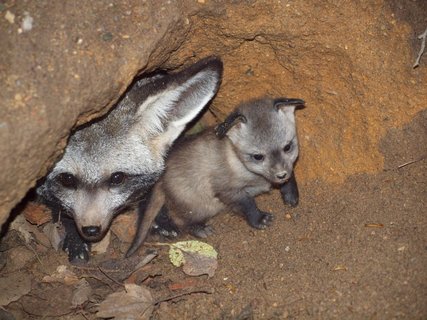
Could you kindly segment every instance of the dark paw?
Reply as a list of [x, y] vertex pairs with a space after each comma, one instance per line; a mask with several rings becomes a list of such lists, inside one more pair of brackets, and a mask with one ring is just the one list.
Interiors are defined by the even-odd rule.
[[170, 217], [168, 211], [168, 209], [164, 206], [163, 206], [156, 217], [152, 227], [151, 231], [164, 237], [171, 238], [176, 238], [179, 234], [179, 230], [178, 228]]
[[206, 238], [210, 236], [214, 233], [214, 229], [210, 226], [203, 224], [199, 224], [197, 225], [193, 225], [190, 230], [191, 234], [199, 238]]
[[274, 217], [272, 214], [265, 212], [260, 212], [260, 214], [257, 218], [257, 219], [253, 221], [249, 221], [250, 225], [255, 228], [260, 229], [264, 229], [270, 225], [274, 219]]
[[299, 200], [299, 196], [292, 193], [285, 193], [283, 196], [283, 198], [284, 202], [292, 207], [296, 207], [298, 204]]
[[84, 264], [88, 262], [89, 258], [90, 246], [86, 243], [81, 240], [82, 239], [78, 239], [71, 237], [66, 237], [64, 240], [63, 249], [68, 255], [69, 262], [72, 264]]
[[178, 229], [172, 227], [168, 227], [166, 228], [157, 224], [158, 223], [154, 223], [151, 229], [153, 233], [158, 234], [164, 237], [169, 238], [176, 238], [178, 235], [179, 234]]

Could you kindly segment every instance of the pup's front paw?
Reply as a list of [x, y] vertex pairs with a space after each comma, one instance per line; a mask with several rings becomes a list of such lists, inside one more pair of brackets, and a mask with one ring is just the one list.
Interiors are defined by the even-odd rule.
[[252, 219], [252, 221], [249, 221], [250, 225], [255, 228], [258, 229], [263, 229], [267, 228], [271, 224], [274, 219], [274, 216], [271, 214], [266, 212], [262, 212], [261, 210], [260, 215], [257, 216], [256, 219]]

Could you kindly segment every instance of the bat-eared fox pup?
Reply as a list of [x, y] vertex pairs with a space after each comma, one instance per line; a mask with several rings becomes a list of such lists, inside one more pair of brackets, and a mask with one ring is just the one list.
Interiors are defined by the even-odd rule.
[[164, 170], [164, 159], [168, 150], [174, 141], [183, 131], [188, 123], [195, 118], [216, 93], [221, 80], [223, 67], [220, 58], [208, 57], [177, 73], [171, 74], [159, 74], [137, 81], [111, 111], [105, 116], [92, 123], [79, 128], [71, 135], [63, 155], [37, 189], [37, 193], [46, 204], [52, 208], [54, 221], [60, 219], [66, 230], [63, 248], [68, 254], [71, 263], [86, 262], [89, 258], [90, 243], [101, 240], [108, 230], [113, 218], [122, 211], [141, 202]]
[[254, 197], [269, 190], [273, 186], [279, 187], [284, 201], [294, 207], [298, 202], [298, 190], [293, 170], [294, 163], [299, 155], [294, 113], [296, 107], [304, 106], [304, 100], [283, 98], [274, 99], [264, 98], [243, 103], [219, 125], [194, 136], [185, 137], [174, 145], [167, 158], [165, 171], [154, 187], [144, 213], [139, 220], [136, 237], [126, 256], [132, 255], [144, 241], [151, 227], [165, 235], [176, 235], [181, 231], [188, 231], [198, 237], [206, 237], [212, 233], [212, 229], [205, 223], [211, 218], [225, 209], [230, 209], [245, 216], [250, 226], [259, 229], [267, 228], [274, 216], [257, 208]]

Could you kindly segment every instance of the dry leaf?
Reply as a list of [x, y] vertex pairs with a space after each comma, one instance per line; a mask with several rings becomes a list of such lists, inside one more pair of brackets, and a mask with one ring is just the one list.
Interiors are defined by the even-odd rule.
[[27, 244], [29, 244], [33, 239], [33, 237], [30, 232], [36, 227], [34, 226], [33, 226], [28, 223], [23, 215], [18, 215], [11, 224], [10, 228], [14, 230], [18, 231]]
[[52, 217], [51, 213], [47, 207], [39, 203], [31, 202], [25, 208], [23, 213], [27, 221], [33, 224], [38, 226], [46, 223], [50, 221], [51, 221]]
[[218, 265], [217, 259], [212, 257], [202, 255], [195, 253], [188, 253], [184, 252], [185, 262], [183, 266], [183, 272], [191, 276], [199, 276], [205, 274], [209, 275], [207, 277], [212, 277], [217, 269]]
[[102, 254], [106, 252], [110, 243], [111, 235], [111, 231], [109, 230], [105, 236], [101, 241], [94, 243], [92, 243], [91, 248], [91, 253], [98, 254]]
[[217, 262], [217, 252], [212, 246], [203, 242], [194, 240], [189, 241], [181, 241], [170, 245], [169, 256], [171, 263], [178, 267], [184, 264], [183, 271], [187, 274], [193, 276], [198, 276], [206, 273], [209, 277], [213, 276], [218, 265]]
[[65, 228], [59, 223], [50, 223], [43, 227], [43, 232], [48, 238], [52, 246], [56, 251], [60, 249], [62, 246], [63, 241], [65, 237]]
[[16, 301], [31, 291], [31, 277], [29, 274], [21, 273], [14, 273], [4, 277], [0, 278], [0, 306], [6, 306], [11, 302]]
[[53, 317], [53, 319], [64, 319], [59, 317], [72, 313], [71, 306], [71, 301], [73, 288], [69, 286], [46, 284], [41, 283], [31, 290], [31, 295], [26, 295], [21, 298], [19, 302], [20, 302], [24, 311], [33, 317], [30, 318], [46, 319], [48, 317]]
[[92, 289], [88, 282], [84, 279], [81, 279], [73, 292], [73, 295], [71, 301], [72, 305], [74, 308], [82, 305], [89, 300], [90, 297], [92, 293]]
[[136, 232], [136, 215], [134, 214], [121, 214], [114, 219], [112, 224], [111, 227], [111, 231], [119, 238], [121, 242], [127, 243], [131, 243], [133, 240], [134, 236]]
[[51, 282], [58, 282], [63, 283], [67, 285], [73, 285], [79, 283], [79, 278], [71, 271], [67, 269], [67, 266], [63, 265], [61, 265], [57, 267], [57, 269], [52, 275], [43, 277], [42, 281], [50, 283]]
[[153, 311], [154, 303], [151, 293], [146, 287], [133, 284], [125, 284], [125, 291], [121, 291], [110, 294], [104, 301], [100, 303], [98, 308], [97, 317], [104, 318], [113, 318], [117, 320], [140, 320], [149, 319]]
[[11, 225], [11, 228], [19, 232], [20, 236], [24, 239], [26, 244], [30, 244], [33, 240], [49, 248], [49, 240], [47, 239], [45, 234], [40, 231], [36, 225], [32, 224], [25, 219], [24, 215], [18, 215]]

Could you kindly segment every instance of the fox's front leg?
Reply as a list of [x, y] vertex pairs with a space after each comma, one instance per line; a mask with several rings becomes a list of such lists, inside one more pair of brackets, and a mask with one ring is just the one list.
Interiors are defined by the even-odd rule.
[[272, 214], [259, 210], [253, 197], [246, 193], [243, 193], [236, 199], [233, 205], [234, 208], [245, 216], [249, 224], [253, 227], [257, 229], [264, 229], [272, 223], [274, 217]]
[[68, 254], [68, 258], [70, 263], [75, 264], [79, 264], [86, 263], [89, 259], [90, 247], [90, 243], [83, 240], [77, 230], [74, 220], [67, 218], [63, 218], [62, 223], [65, 229], [66, 234], [64, 240], [62, 249]]
[[299, 197], [299, 193], [297, 184], [294, 172], [290, 179], [282, 185], [280, 189], [283, 201], [293, 207], [295, 207], [298, 205]]
[[90, 243], [84, 241], [78, 232], [77, 228], [75, 224], [74, 220], [64, 215], [60, 215], [61, 209], [54, 208], [53, 213], [53, 221], [56, 222], [60, 220], [65, 230], [65, 236], [62, 248], [68, 255], [69, 262], [73, 264], [79, 264], [86, 263], [89, 259]]

